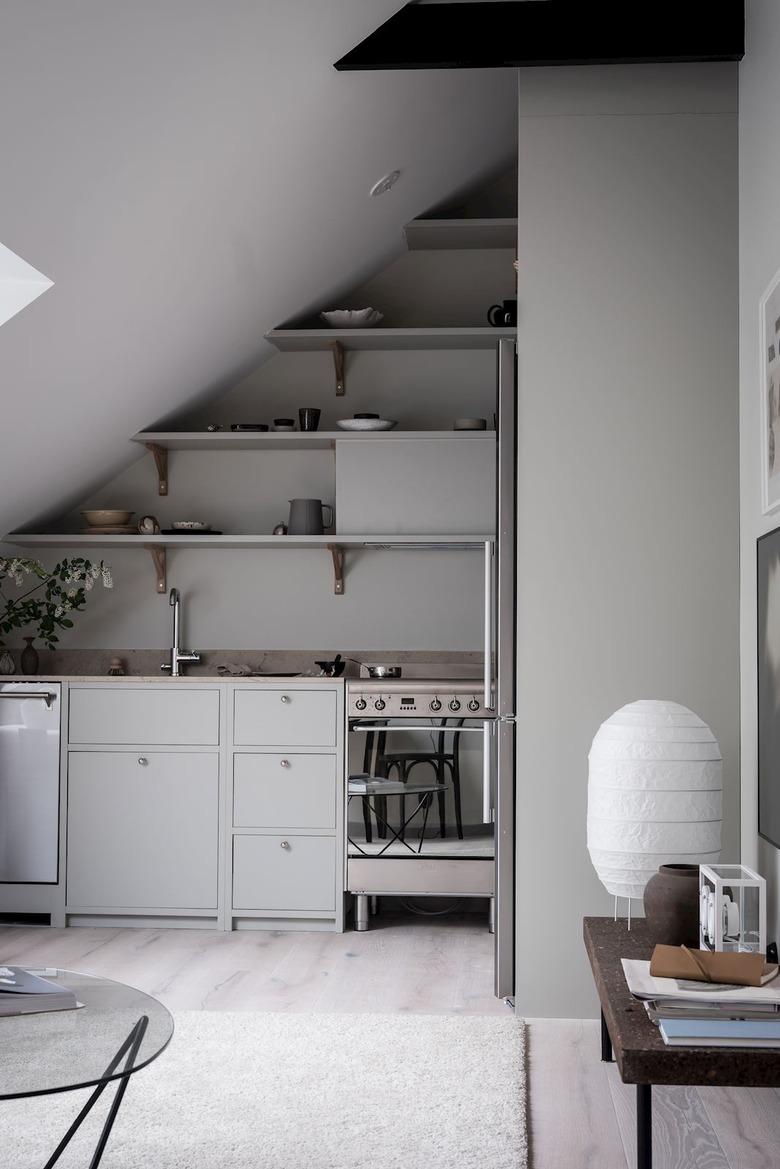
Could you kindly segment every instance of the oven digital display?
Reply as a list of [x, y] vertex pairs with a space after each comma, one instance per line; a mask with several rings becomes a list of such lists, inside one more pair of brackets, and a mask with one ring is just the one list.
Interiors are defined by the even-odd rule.
[[416, 701], [414, 697], [401, 697], [400, 702], [400, 707], [410, 706], [414, 706]]

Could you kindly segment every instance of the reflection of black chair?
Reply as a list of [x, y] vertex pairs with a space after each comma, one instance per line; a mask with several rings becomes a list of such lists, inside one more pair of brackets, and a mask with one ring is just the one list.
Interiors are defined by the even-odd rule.
[[[421, 764], [429, 764], [434, 770], [437, 784], [441, 786], [438, 796], [441, 838], [446, 836], [446, 820], [445, 797], [448, 771], [451, 780], [454, 796], [456, 825], [458, 838], [463, 840], [460, 787], [459, 748], [460, 730], [465, 720], [461, 718], [452, 720], [443, 719], [434, 724], [438, 728], [432, 749], [426, 750], [418, 749], [401, 752], [384, 752], [385, 734], [378, 735], [376, 763], [377, 771], [370, 774], [390, 776], [393, 770], [397, 770], [398, 778], [403, 782], [407, 782], [413, 769]], [[405, 818], [404, 797], [401, 795], [401, 824]]]
[[[373, 731], [366, 731], [363, 761], [363, 773], [368, 776], [383, 775], [387, 774], [381, 768], [381, 761], [384, 751], [386, 736], [382, 731], [377, 732]], [[387, 831], [386, 822], [387, 816], [386, 797], [377, 795], [373, 797], [377, 822], [377, 833], [380, 838], [386, 837]], [[372, 838], [371, 813], [372, 809], [371, 802], [365, 795], [361, 801], [366, 841], [371, 844]], [[375, 725], [382, 726], [386, 724], [380, 721]]]

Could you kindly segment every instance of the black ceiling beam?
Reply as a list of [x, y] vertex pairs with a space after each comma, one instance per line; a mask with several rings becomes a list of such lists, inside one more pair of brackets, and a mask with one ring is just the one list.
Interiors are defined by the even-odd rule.
[[632, 64], [739, 61], [744, 55], [744, 0], [650, 0], [639, 6], [624, 0], [490, 0], [478, 3], [408, 3], [333, 66], [340, 71], [359, 70], [488, 68], [610, 64]]

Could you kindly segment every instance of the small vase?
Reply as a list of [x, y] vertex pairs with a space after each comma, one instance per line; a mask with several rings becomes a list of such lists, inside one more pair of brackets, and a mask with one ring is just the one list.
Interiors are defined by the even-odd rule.
[[20, 661], [22, 673], [26, 675], [36, 675], [39, 667], [39, 656], [37, 650], [33, 645], [34, 637], [23, 637], [25, 645], [21, 652]]
[[699, 866], [695, 864], [668, 864], [659, 866], [659, 871], [647, 882], [643, 898], [646, 922], [653, 942], [676, 946], [685, 945], [691, 948], [699, 948]]
[[0, 674], [7, 675], [11, 675], [15, 673], [15, 666], [12, 658], [9, 652], [6, 650], [0, 656]]

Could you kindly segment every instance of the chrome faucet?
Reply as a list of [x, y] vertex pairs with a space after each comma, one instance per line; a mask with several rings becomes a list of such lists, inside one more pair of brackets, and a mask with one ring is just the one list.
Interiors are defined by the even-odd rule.
[[170, 662], [161, 664], [162, 671], [169, 671], [172, 677], [181, 676], [180, 663], [197, 662], [201, 660], [200, 654], [186, 651], [180, 651], [179, 645], [180, 631], [180, 610], [181, 602], [180, 593], [177, 588], [171, 588], [169, 595], [169, 603], [173, 608], [174, 612], [173, 619], [173, 641], [171, 652]]

